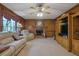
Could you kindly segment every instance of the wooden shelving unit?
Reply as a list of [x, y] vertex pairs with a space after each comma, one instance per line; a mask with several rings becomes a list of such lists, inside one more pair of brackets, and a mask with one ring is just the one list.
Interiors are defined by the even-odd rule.
[[[57, 19], [56, 24], [56, 34], [55, 32], [56, 36], [56, 39], [58, 43], [69, 51], [71, 51], [71, 36], [70, 38], [71, 34], [71, 28], [70, 30], [71, 26], [70, 27], [71, 22], [70, 18], [71, 18], [70, 14], [65, 14], [65, 15], [60, 17], [60, 18]], [[63, 19], [66, 18], [67, 16], [67, 24], [68, 30], [67, 28], [68, 32], [67, 35], [63, 35], [59, 34], [61, 31], [61, 25], [65, 24], [61, 22], [65, 20]], [[64, 29], [63, 28], [63, 30], [64, 30]]]
[[[73, 54], [79, 55], [79, 4], [73, 8], [67, 12], [66, 12], [64, 16], [62, 15], [58, 17], [60, 18], [57, 18], [55, 28], [55, 37], [58, 43], [69, 51], [75, 53]], [[65, 38], [62, 36], [58, 35], [58, 33], [60, 33], [61, 26], [60, 28], [61, 23], [61, 19], [65, 17], [68, 17], [68, 34], [67, 38]]]
[[79, 13], [75, 13], [77, 14], [72, 15], [72, 52], [76, 54], [77, 55], [79, 55]]

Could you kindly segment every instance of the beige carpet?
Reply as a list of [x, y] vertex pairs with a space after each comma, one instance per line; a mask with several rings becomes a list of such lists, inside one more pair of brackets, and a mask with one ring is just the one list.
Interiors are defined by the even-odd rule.
[[31, 41], [27, 42], [26, 47], [24, 47], [20, 53], [19, 52], [18, 56], [73, 56], [75, 55], [71, 53], [66, 50], [62, 47], [52, 38], [38, 38], [36, 39], [35, 39]]

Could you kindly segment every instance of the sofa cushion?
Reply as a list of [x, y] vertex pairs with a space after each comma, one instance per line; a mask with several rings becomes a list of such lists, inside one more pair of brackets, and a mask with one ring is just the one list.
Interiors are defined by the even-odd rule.
[[0, 32], [0, 40], [4, 39], [11, 36], [9, 33], [10, 32]]
[[7, 45], [11, 46], [14, 46], [16, 50], [25, 43], [26, 43], [26, 40], [24, 39], [20, 39], [22, 40], [14, 41], [14, 42]]
[[4, 45], [0, 45], [0, 53], [1, 53], [9, 48], [9, 46]]
[[11, 37], [7, 37], [9, 38], [2, 39], [0, 42], [0, 44], [5, 44], [3, 45], [10, 43], [14, 41], [15, 40]]
[[27, 35], [26, 39], [27, 37], [27, 41], [34, 39], [34, 34], [30, 33], [31, 34]]

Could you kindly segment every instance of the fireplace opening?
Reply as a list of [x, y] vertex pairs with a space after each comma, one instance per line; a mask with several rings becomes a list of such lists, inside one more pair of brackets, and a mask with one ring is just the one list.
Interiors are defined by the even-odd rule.
[[43, 30], [41, 29], [37, 29], [36, 31], [36, 35], [40, 35], [39, 36], [43, 35]]

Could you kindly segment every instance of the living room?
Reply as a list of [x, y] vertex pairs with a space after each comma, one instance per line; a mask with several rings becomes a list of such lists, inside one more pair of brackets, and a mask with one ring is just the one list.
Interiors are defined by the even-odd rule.
[[77, 3], [1, 3], [0, 6], [0, 32], [1, 30], [0, 35], [0, 55], [3, 56], [74, 56], [79, 55], [79, 43], [78, 39], [79, 31], [78, 25], [79, 26], [78, 22], [79, 16], [79, 4]]

